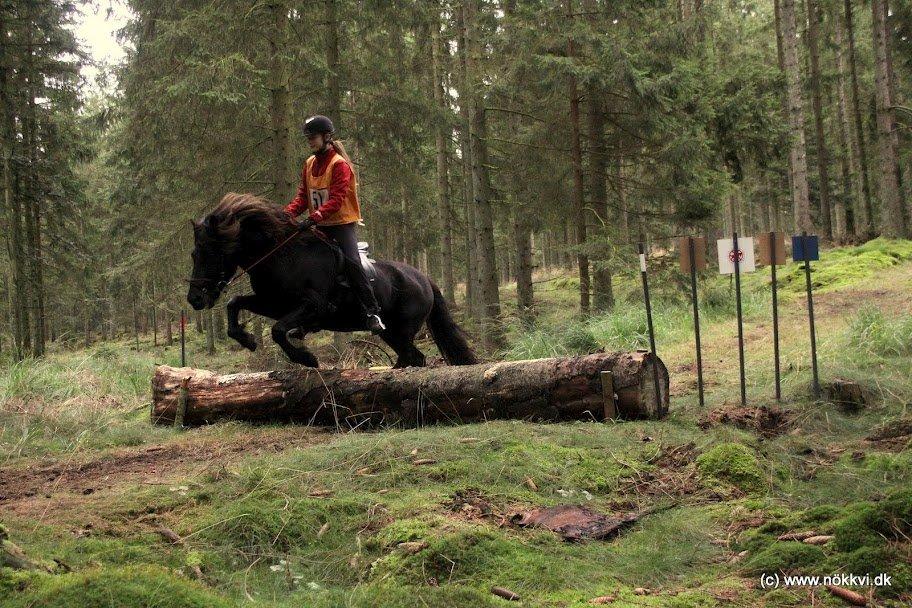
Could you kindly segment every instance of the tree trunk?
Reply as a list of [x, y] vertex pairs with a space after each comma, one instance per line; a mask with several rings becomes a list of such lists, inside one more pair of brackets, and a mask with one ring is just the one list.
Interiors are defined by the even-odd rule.
[[[774, 24], [776, 37], [777, 59], [777, 64], [781, 72], [785, 75], [785, 65], [783, 35], [783, 29], [781, 15], [781, 0], [774, 0]], [[771, 208], [771, 214], [770, 221], [773, 231], [778, 231], [781, 225], [780, 208], [780, 198], [775, 196]], [[788, 192], [791, 199], [792, 185], [792, 168], [790, 163], [786, 169], [784, 177], [782, 180], [783, 191]], [[788, 96], [786, 91], [781, 97], [782, 111], [782, 115], [788, 119], [789, 113]], [[788, 145], [788, 139], [783, 144]]]
[[153, 346], [158, 347], [158, 313], [157, 315], [158, 302], [156, 298], [155, 282], [154, 279], [151, 283], [151, 292], [152, 304], [151, 309], [153, 337]]
[[215, 335], [218, 340], [223, 341], [227, 340], [226, 317], [225, 306], [219, 306], [214, 311]]
[[[606, 404], [603, 372], [610, 372], [617, 414], [627, 418], [659, 418], [667, 414], [669, 378], [664, 364], [645, 351], [629, 353], [601, 353], [573, 358], [557, 358], [433, 368], [411, 368], [374, 371], [359, 369], [310, 369], [218, 375], [210, 371], [157, 366], [153, 379], [152, 422], [171, 425], [175, 416], [180, 382], [189, 377], [189, 397], [186, 407], [185, 424], [205, 424], [221, 419], [259, 420], [280, 419], [352, 428], [368, 421], [371, 425], [416, 424], [439, 422], [471, 422], [502, 418], [549, 420], [602, 420], [612, 415], [613, 399]], [[661, 398], [656, 400], [653, 370], [658, 372]]]
[[614, 165], [613, 177], [615, 182], [616, 198], [621, 220], [621, 233], [626, 241], [632, 241], [631, 226], [630, 218], [631, 214], [627, 206], [628, 203], [624, 181], [624, 176], [623, 157], [619, 155], [615, 160]]
[[875, 91], [878, 137], [879, 165], [879, 196], [881, 203], [881, 235], [891, 238], [900, 238], [906, 235], [903, 213], [903, 205], [897, 177], [898, 171], [897, 151], [895, 145], [894, 132], [896, 127], [890, 78], [890, 31], [887, 26], [887, 0], [872, 0], [872, 18], [875, 67]]
[[[849, 200], [853, 214], [853, 233], [860, 237], [859, 226], [868, 224], [858, 141], [850, 115], [849, 86], [850, 75], [847, 44], [841, 11], [837, 8], [834, 13], [835, 39], [837, 58], [837, 98], [840, 127], [840, 137], [848, 180], [846, 184], [845, 198]], [[837, 241], [844, 242], [848, 236], [848, 227], [844, 225], [841, 238], [837, 236]], [[841, 213], [846, 214], [845, 207]], [[837, 225], [839, 220], [837, 211]]]
[[[589, 186], [592, 203], [596, 211], [598, 232], [601, 238], [600, 248], [604, 251], [608, 252], [608, 227], [613, 223], [609, 221], [606, 178], [607, 164], [607, 152], [604, 139], [604, 117], [601, 99], [602, 93], [595, 84], [590, 83], [587, 87], [588, 133], [590, 147], [589, 154]], [[607, 265], [609, 261], [606, 256], [599, 256], [593, 269], [593, 309], [598, 312], [604, 312], [613, 308], [614, 302], [611, 273]], [[597, 26], [596, 19], [597, 7], [594, 0], [585, 0], [584, 8], [593, 27]]]
[[327, 20], [326, 26], [327, 30], [327, 39], [326, 56], [327, 68], [326, 109], [334, 123], [337, 131], [341, 130], [343, 118], [341, 109], [342, 103], [342, 89], [340, 69], [339, 28], [338, 6], [339, 0], [326, 0]]
[[474, 205], [474, 198], [472, 174], [472, 149], [470, 141], [469, 86], [467, 66], [467, 58], [468, 52], [466, 31], [465, 6], [456, 12], [459, 25], [458, 56], [459, 63], [458, 93], [460, 120], [459, 138], [462, 163], [463, 189], [463, 202], [466, 226], [464, 243], [466, 260], [466, 312], [468, 316], [478, 318], [480, 298], [477, 287], [477, 268], [478, 268]]
[[829, 179], [829, 157], [825, 137], [820, 76], [819, 57], [819, 28], [821, 17], [818, 0], [806, 0], [808, 19], [807, 41], [809, 53], [810, 73], [810, 84], [815, 126], [815, 135], [817, 146], [817, 159], [819, 182], [820, 210], [819, 222], [822, 230], [822, 236], [827, 239], [832, 238], [831, 209], [831, 197]]
[[489, 350], [500, 347], [503, 342], [495, 250], [490, 178], [488, 172], [487, 129], [485, 108], [484, 81], [481, 71], [482, 61], [482, 50], [476, 31], [477, 0], [465, 0], [463, 4], [466, 36], [466, 67], [469, 86], [470, 141], [471, 146], [474, 205], [476, 224], [479, 284], [481, 288], [482, 318], [482, 334], [484, 347]]
[[520, 207], [513, 210], [513, 230], [516, 261], [517, 307], [520, 318], [527, 323], [531, 322], [534, 317], [534, 298], [532, 273], [533, 269], [531, 242], [531, 231], [528, 220], [525, 216], [524, 208]]
[[[571, 129], [570, 143], [571, 147], [571, 159], [573, 174], [573, 212], [575, 219], [575, 243], [578, 247], [577, 256], [577, 263], [580, 282], [580, 312], [583, 317], [588, 317], [590, 313], [590, 279], [588, 258], [583, 249], [586, 243], [587, 236], [586, 215], [584, 205], [584, 191], [580, 128], [579, 94], [576, 75], [571, 72], [568, 81], [569, 109], [569, 117]], [[574, 38], [568, 35], [567, 44], [567, 56], [572, 61], [576, 54]], [[573, 22], [573, 0], [567, 0], [566, 7], [569, 22]]]
[[[14, 153], [15, 128], [10, 85], [11, 70], [7, 60], [8, 48], [5, 37], [0, 43], [0, 110], [2, 112], [0, 128], [0, 145], [2, 149], [3, 191], [4, 212], [6, 216], [6, 233], [5, 238], [10, 268], [8, 288], [8, 298], [10, 305], [10, 322], [13, 340], [13, 355], [16, 360], [20, 360], [26, 356], [29, 329], [28, 306], [26, 295], [26, 274], [23, 235], [21, 202], [14, 186], [12, 158]], [[7, 31], [2, 12], [0, 12], [0, 31]]]
[[212, 308], [206, 309], [206, 338], [207, 352], [210, 356], [215, 354], [215, 333], [214, 312]]
[[792, 177], [792, 199], [795, 227], [796, 231], [814, 233], [814, 225], [810, 215], [807, 160], [806, 154], [804, 106], [796, 36], [795, 0], [781, 0], [781, 17], [784, 67], [788, 101], [788, 115], [790, 132], [789, 158]]
[[851, 165], [851, 153], [846, 130], [847, 117], [844, 99], [837, 90], [837, 107], [838, 131], [840, 146], [840, 168], [843, 187], [841, 196], [836, 197], [834, 204], [833, 226], [834, 230], [834, 241], [838, 244], [843, 244], [847, 242], [848, 228], [847, 202], [853, 201], [854, 194]]
[[443, 293], [448, 302], [455, 303], [455, 284], [453, 272], [452, 231], [452, 216], [449, 186], [448, 151], [450, 112], [443, 87], [441, 54], [443, 50], [441, 46], [439, 14], [434, 12], [434, 20], [431, 25], [432, 87], [436, 109], [439, 114], [434, 121], [436, 156], [438, 208]]
[[864, 211], [856, 216], [855, 226], [855, 235], [860, 239], [865, 240], [870, 237], [874, 222], [873, 206], [868, 165], [867, 148], [861, 110], [861, 104], [857, 73], [855, 51], [852, 0], [844, 0], [844, 13], [846, 29], [848, 63], [851, 83], [851, 107], [855, 125], [855, 143], [857, 147], [853, 152], [857, 156], [861, 172], [863, 203], [859, 209]]
[[25, 63], [24, 68], [26, 103], [25, 111], [22, 117], [24, 154], [26, 165], [23, 173], [24, 181], [22, 193], [25, 235], [25, 258], [28, 282], [28, 297], [27, 302], [31, 324], [29, 336], [32, 357], [40, 357], [44, 352], [43, 319], [41, 315], [43, 283], [41, 279], [40, 214], [40, 190], [38, 175], [38, 127], [37, 122], [35, 81], [39, 78], [34, 65], [33, 28], [27, 25]]
[[270, 63], [269, 74], [271, 127], [273, 133], [271, 150], [272, 156], [272, 166], [275, 202], [281, 204], [290, 203], [293, 187], [290, 168], [292, 152], [289, 134], [290, 102], [288, 76], [282, 53], [287, 52], [288, 8], [282, 0], [273, 0], [270, 6], [272, 21], [268, 34]]

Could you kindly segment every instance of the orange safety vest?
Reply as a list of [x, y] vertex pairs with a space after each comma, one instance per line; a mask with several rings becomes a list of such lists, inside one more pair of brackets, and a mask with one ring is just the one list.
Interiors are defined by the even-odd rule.
[[[310, 210], [315, 212], [329, 197], [329, 189], [331, 184], [333, 169], [337, 162], [347, 162], [340, 154], [336, 153], [320, 176], [313, 175], [313, 167], [316, 160], [315, 154], [308, 158], [305, 163]], [[356, 222], [361, 220], [360, 207], [357, 192], [356, 176], [353, 171], [352, 180], [346, 197], [338, 211], [321, 221], [320, 225], [338, 225]]]

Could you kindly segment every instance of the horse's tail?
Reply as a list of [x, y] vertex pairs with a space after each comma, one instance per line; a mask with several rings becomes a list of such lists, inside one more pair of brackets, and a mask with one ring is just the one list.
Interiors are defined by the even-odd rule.
[[467, 365], [477, 363], [478, 359], [466, 340], [465, 334], [451, 316], [445, 299], [437, 286], [431, 282], [434, 298], [433, 305], [427, 323], [432, 337], [438, 347], [446, 362], [451, 365]]

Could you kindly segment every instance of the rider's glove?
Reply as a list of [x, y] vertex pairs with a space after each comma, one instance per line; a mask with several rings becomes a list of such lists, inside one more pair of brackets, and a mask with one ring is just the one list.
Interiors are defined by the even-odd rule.
[[308, 217], [301, 220], [295, 222], [299, 231], [303, 231], [311, 228], [316, 225], [316, 221], [312, 217]]

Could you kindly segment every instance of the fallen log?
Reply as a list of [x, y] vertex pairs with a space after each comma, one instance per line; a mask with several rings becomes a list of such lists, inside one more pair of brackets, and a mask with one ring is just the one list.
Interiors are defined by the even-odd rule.
[[[158, 366], [153, 375], [151, 420], [157, 424], [171, 424], [177, 414], [182, 382], [186, 380], [187, 394], [183, 424], [198, 425], [222, 419], [257, 420], [277, 419], [348, 428], [394, 424], [418, 425], [440, 421], [463, 422], [510, 418], [548, 421], [581, 419], [630, 418], [660, 418], [667, 413], [669, 378], [665, 365], [646, 351], [611, 353], [599, 353], [573, 358], [556, 358], [443, 367], [376, 370], [354, 369], [301, 369], [220, 375], [204, 370]], [[658, 373], [661, 396], [656, 400], [653, 377], [654, 366]]]

